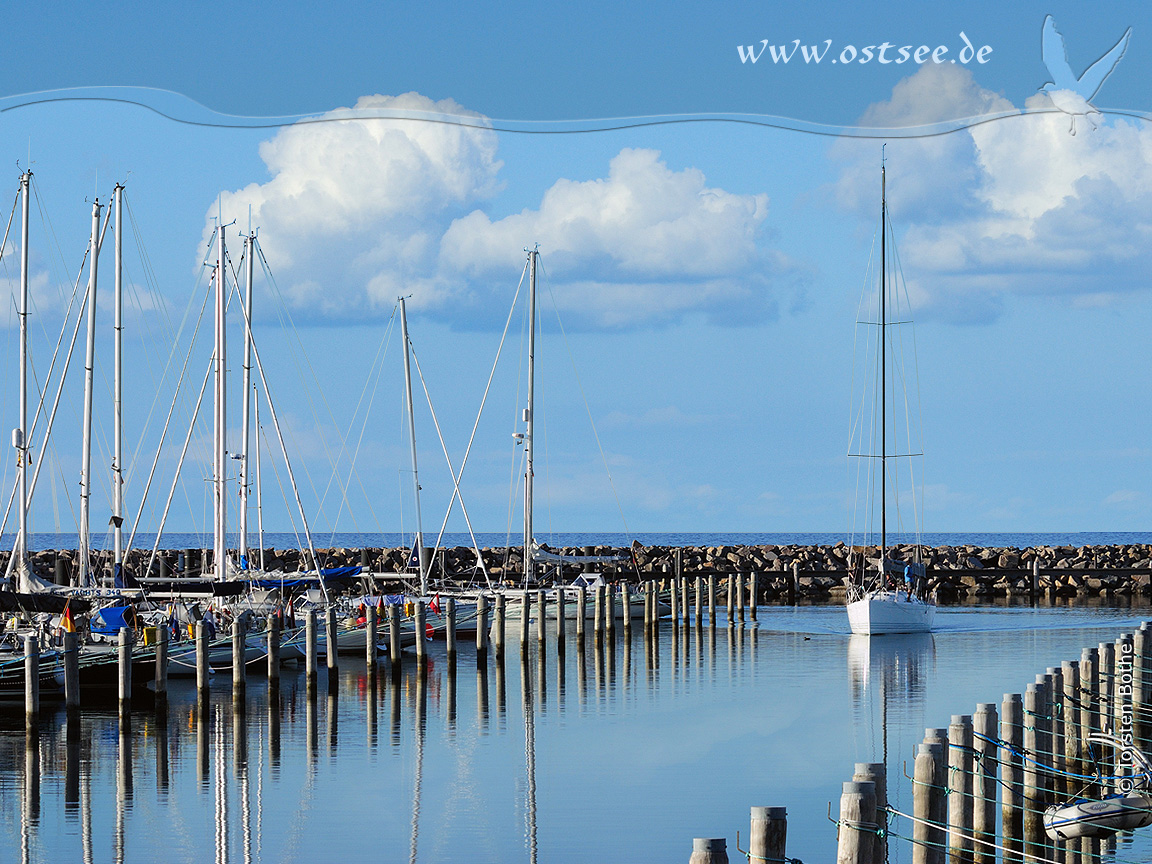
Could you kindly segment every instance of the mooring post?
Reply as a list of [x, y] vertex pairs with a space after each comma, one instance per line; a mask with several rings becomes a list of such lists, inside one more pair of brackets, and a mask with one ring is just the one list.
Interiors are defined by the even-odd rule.
[[306, 682], [309, 689], [314, 688], [318, 673], [317, 664], [317, 617], [314, 609], [308, 609], [305, 619], [305, 650]]
[[1023, 709], [1024, 717], [1023, 751], [1026, 755], [1023, 771], [1025, 800], [1023, 823], [1025, 848], [1032, 854], [1043, 840], [1044, 832], [1041, 816], [1046, 805], [1042, 778], [1036, 761], [1047, 747], [1042, 722], [1046, 699], [1043, 684], [1032, 683], [1028, 685], [1024, 697]]
[[874, 784], [876, 800], [876, 834], [872, 847], [871, 864], [886, 864], [888, 849], [886, 838], [887, 830], [886, 765], [882, 763], [856, 763], [853, 780], [857, 782], [870, 782]]
[[1032, 562], [1030, 589], [1030, 601], [1032, 605], [1036, 605], [1038, 599], [1039, 589], [1039, 558], [1034, 558]]
[[119, 683], [119, 706], [121, 721], [125, 721], [130, 715], [130, 710], [132, 694], [132, 660], [133, 634], [131, 628], [125, 627], [119, 631], [118, 659]]
[[536, 595], [537, 617], [537, 640], [540, 652], [544, 652], [546, 647], [547, 598], [544, 589], [538, 589]]
[[758, 580], [758, 574], [754, 571], [749, 573], [748, 581], [750, 616], [753, 621], [757, 621], [757, 609], [759, 601]]
[[153, 682], [156, 707], [161, 708], [166, 704], [167, 698], [169, 630], [167, 624], [163, 624], [157, 628], [157, 642], [155, 647], [154, 664], [154, 678]]
[[450, 666], [455, 664], [457, 651], [456, 614], [456, 609], [455, 598], [449, 597], [444, 600], [446, 645], [447, 659]]
[[1143, 622], [1133, 635], [1133, 678], [1132, 701], [1134, 708], [1134, 732], [1138, 746], [1148, 738], [1148, 724], [1144, 716], [1148, 694], [1147, 656], [1148, 646], [1148, 632], [1149, 622]]
[[726, 840], [722, 838], [693, 838], [693, 850], [689, 860], [689, 864], [729, 864], [729, 859], [726, 850]]
[[502, 592], [495, 596], [494, 620], [492, 633], [496, 660], [502, 663], [505, 655], [506, 617], [506, 595]]
[[[1115, 673], [1115, 645], [1110, 642], [1103, 642], [1098, 645], [1098, 670], [1097, 681], [1098, 693], [1097, 697], [1100, 731], [1114, 733], [1113, 717], [1115, 703], [1114, 695]], [[1115, 754], [1105, 750], [1100, 757], [1101, 772], [1105, 777], [1114, 774]]]
[[521, 653], [522, 657], [526, 657], [528, 642], [530, 635], [531, 597], [529, 591], [526, 589], [521, 592], [521, 624], [520, 639]]
[[742, 624], [745, 620], [745, 604], [744, 593], [745, 581], [742, 574], [737, 573], [732, 577], [735, 584], [737, 618]]
[[734, 577], [730, 573], [726, 578], [726, 588], [725, 592], [726, 596], [726, 624], [729, 628], [735, 623], [735, 608]]
[[793, 561], [791, 568], [791, 579], [789, 585], [789, 605], [797, 605], [799, 594], [799, 561]]
[[562, 659], [565, 655], [566, 651], [566, 595], [564, 587], [557, 587], [556, 592], [556, 649], [558, 659]]
[[386, 607], [387, 611], [389, 635], [389, 654], [390, 670], [393, 677], [398, 679], [401, 671], [401, 654], [402, 650], [401, 635], [400, 607], [396, 604], [391, 604]]
[[39, 670], [39, 639], [34, 635], [29, 634], [24, 637], [25, 695], [26, 722], [27, 728], [34, 728], [38, 720], [40, 705]]
[[202, 620], [196, 622], [195, 633], [197, 689], [200, 701], [206, 700], [209, 687], [209, 656], [208, 633]]
[[694, 580], [694, 625], [698, 628], [702, 627], [703, 619], [703, 581], [700, 576], [696, 576]]
[[[427, 650], [426, 627], [426, 612], [423, 599], [415, 601], [414, 620], [416, 640], [415, 644], [418, 676], [423, 679], [427, 672], [426, 656]], [[525, 591], [525, 599], [529, 595]]]
[[838, 826], [838, 836], [836, 864], [871, 864], [877, 828], [876, 817], [876, 792], [874, 784], [870, 782], [851, 781], [843, 783]]
[[710, 628], [715, 628], [716, 624], [716, 578], [715, 574], [708, 574], [708, 622]]
[[238, 700], [242, 703], [244, 698], [246, 686], [246, 671], [245, 618], [237, 617], [233, 623], [232, 640], [232, 689], [234, 702]]
[[674, 627], [679, 626], [680, 622], [679, 589], [678, 579], [674, 578], [671, 581], [671, 589], [670, 598], [671, 602], [672, 622]]
[[972, 830], [973, 826], [973, 758], [972, 754], [973, 736], [972, 717], [968, 715], [953, 715], [948, 730], [949, 752], [948, 757], [949, 772], [948, 817], [949, 834], [948, 841], [950, 862], [971, 862], [973, 858]]
[[587, 591], [586, 586], [582, 585], [577, 588], [576, 613], [576, 624], [575, 629], [578, 646], [582, 649], [585, 641], [587, 604]]
[[1080, 721], [1085, 737], [1093, 732], [1100, 731], [1098, 694], [1099, 690], [1099, 654], [1097, 648], [1083, 648], [1080, 663]]
[[943, 775], [938, 769], [943, 757], [942, 746], [936, 742], [919, 744], [914, 765], [913, 788], [913, 837], [912, 864], [944, 864], [944, 831], [938, 818], [944, 809]]
[[996, 703], [979, 703], [973, 717], [974, 779], [973, 833], [974, 839], [974, 860], [980, 864], [994, 864], [996, 857], [997, 835], [997, 819], [998, 755], [999, 725]]
[[594, 632], [596, 643], [601, 644], [603, 637], [603, 624], [604, 602], [605, 589], [604, 586], [597, 586], [595, 590], [594, 601]]
[[281, 642], [281, 629], [282, 617], [277, 614], [271, 617], [267, 638], [267, 675], [270, 688], [279, 686], [280, 670]]
[[614, 585], [609, 584], [605, 588], [605, 618], [604, 627], [606, 636], [610, 643], [614, 644], [615, 636], [615, 615], [616, 593]]
[[[1080, 726], [1079, 665], [1076, 661], [1063, 661], [1061, 665], [1063, 686], [1064, 762], [1067, 771], [1073, 774], [1083, 774], [1080, 763], [1080, 742], [1084, 732]], [[1074, 793], [1079, 782], [1069, 777], [1065, 787]]]
[[626, 581], [621, 586], [621, 595], [623, 622], [623, 635], [626, 642], [630, 642], [632, 633], [632, 622], [631, 599], [630, 590]]
[[79, 666], [79, 635], [75, 632], [65, 632], [64, 637], [65, 691], [66, 710], [70, 719], [74, 719], [80, 707]]
[[1049, 720], [1050, 766], [1053, 770], [1048, 787], [1055, 796], [1061, 796], [1067, 791], [1074, 793], [1075, 789], [1067, 790], [1064, 775], [1065, 769], [1065, 712], [1063, 671], [1061, 667], [1048, 667], [1045, 677], [1049, 704]]
[[[476, 639], [477, 666], [486, 668], [488, 637], [488, 599], [486, 594], [480, 594], [477, 600]], [[485, 705], [487, 692], [485, 683]], [[484, 717], [488, 714], [485, 708]]]
[[336, 678], [338, 670], [339, 639], [335, 607], [329, 606], [326, 611], [325, 622], [325, 634], [326, 666], [328, 674], [328, 682], [330, 690], [336, 683]]
[[761, 807], [755, 806], [750, 808], [750, 828], [748, 853], [750, 861], [783, 862], [786, 858], [787, 812], [785, 807]]
[[377, 610], [375, 605], [369, 603], [365, 611], [365, 651], [366, 671], [371, 680], [377, 671]]
[[1022, 698], [1020, 694], [1004, 694], [1001, 705], [1000, 738], [1003, 743], [1000, 752], [1002, 771], [1001, 813], [1002, 835], [1006, 847], [1016, 852], [1022, 852], [1023, 820], [1023, 809], [1026, 803], [1023, 771], [1024, 765], [1021, 756], [1024, 744], [1023, 737], [1023, 726], [1024, 718]]

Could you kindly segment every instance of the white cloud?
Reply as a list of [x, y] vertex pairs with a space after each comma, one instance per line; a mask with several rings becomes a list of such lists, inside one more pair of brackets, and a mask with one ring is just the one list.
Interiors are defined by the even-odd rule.
[[[897, 229], [906, 228], [900, 245], [913, 302], [955, 319], [981, 320], [997, 315], [1004, 296], [1060, 294], [1077, 306], [1099, 306], [1148, 283], [1138, 264], [1152, 232], [1152, 128], [1116, 118], [1094, 130], [1082, 124], [1078, 135], [1070, 135], [1067, 114], [1052, 112], [1019, 115], [972, 126], [966, 130], [932, 138], [895, 141], [889, 145], [889, 199]], [[892, 99], [869, 108], [862, 121], [874, 125], [914, 125], [944, 118], [1010, 110], [1007, 100], [978, 86], [968, 69], [950, 65], [926, 66], [894, 88]], [[875, 143], [841, 142], [834, 151], [844, 165], [837, 189], [841, 203], [865, 215], [873, 215], [879, 191]], [[1028, 109], [1050, 108], [1047, 95], [1037, 94], [1025, 102]]]

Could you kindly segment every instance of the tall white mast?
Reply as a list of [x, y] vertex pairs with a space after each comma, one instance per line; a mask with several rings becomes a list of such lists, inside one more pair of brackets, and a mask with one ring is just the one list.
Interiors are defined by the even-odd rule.
[[28, 310], [29, 212], [30, 170], [21, 176], [20, 185], [22, 204], [21, 252], [20, 267], [20, 302], [19, 313], [20, 327], [19, 414], [18, 427], [13, 434], [13, 444], [17, 451], [19, 486], [18, 536], [16, 553], [18, 557], [17, 580], [20, 590], [25, 590], [23, 583], [27, 569], [27, 541], [28, 481], [27, 472], [31, 443], [28, 439], [28, 398], [27, 394], [28, 354]]
[[251, 327], [253, 306], [254, 248], [251, 226], [245, 240], [246, 284], [245, 313], [246, 322], [244, 348], [243, 373], [243, 390], [241, 448], [241, 457], [239, 461], [239, 508], [238, 519], [239, 541], [239, 553], [242, 561], [248, 561], [248, 501], [250, 481], [248, 468], [250, 435], [250, 413], [252, 388], [251, 383]]
[[534, 577], [533, 522], [534, 398], [535, 400], [534, 379], [536, 295], [536, 284], [538, 249], [534, 247], [529, 253], [530, 269], [528, 367], [528, 396], [527, 407], [524, 412], [526, 457], [524, 525], [524, 575], [525, 583], [530, 584]]
[[90, 507], [91, 485], [91, 446], [93, 403], [97, 276], [98, 270], [100, 205], [98, 199], [93, 203], [91, 244], [90, 253], [90, 275], [88, 289], [88, 320], [86, 349], [81, 484], [78, 565], [78, 580], [81, 587], [90, 584], [92, 580], [90, 573]]
[[257, 524], [260, 554], [259, 561], [259, 567], [260, 571], [265, 571], [264, 536], [262, 518], [262, 498], [260, 452], [259, 394], [253, 386], [254, 419], [256, 434], [256, 441], [254, 467], [254, 474], [256, 489], [256, 502]]
[[404, 349], [405, 388], [410, 441], [412, 470], [417, 526], [414, 548], [417, 555], [420, 576], [421, 596], [427, 596], [427, 583], [430, 564], [426, 568], [419, 493], [420, 489], [417, 468], [417, 457], [412, 389], [410, 354], [410, 346], [406, 316], [406, 305], [404, 296], [399, 298]]
[[226, 344], [225, 315], [227, 294], [226, 290], [224, 226], [221, 220], [218, 232], [218, 243], [216, 273], [215, 343], [214, 465], [214, 574], [217, 581], [223, 581], [226, 576], [225, 562], [227, 547], [225, 530], [226, 522], [226, 464], [225, 443], [226, 421]]
[[114, 450], [112, 470], [112, 487], [113, 510], [112, 517], [114, 540], [114, 573], [120, 573], [123, 563], [123, 543], [122, 530], [124, 509], [123, 502], [122, 404], [122, 304], [122, 195], [124, 187], [118, 183], [114, 189], [115, 231], [114, 324]]

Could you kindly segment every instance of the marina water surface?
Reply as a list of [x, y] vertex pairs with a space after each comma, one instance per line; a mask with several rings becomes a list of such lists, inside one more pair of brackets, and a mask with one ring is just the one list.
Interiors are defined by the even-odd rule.
[[[278, 694], [250, 670], [245, 700], [234, 704], [228, 674], [214, 676], [209, 703], [199, 707], [193, 681], [171, 680], [167, 711], [158, 716], [149, 693], [138, 694], [129, 729], [122, 731], [116, 710], [85, 707], [77, 725], [47, 705], [36, 734], [26, 734], [18, 706], [0, 718], [0, 826], [5, 860], [112, 862], [451, 861], [688, 861], [694, 837], [726, 837], [733, 861], [746, 840], [750, 805], [788, 807], [788, 855], [811, 862], [834, 860], [837, 830], [827, 817], [856, 761], [886, 761], [890, 800], [898, 811], [911, 812], [911, 764], [926, 727], [947, 726], [950, 716], [1022, 690], [1039, 673], [1152, 617], [1151, 609], [986, 607], [942, 608], [931, 636], [849, 637], [843, 607], [760, 607], [758, 623], [697, 629], [663, 623], [654, 648], [635, 629], [629, 644], [620, 631], [601, 649], [589, 632], [582, 652], [570, 630], [562, 659], [551, 637], [542, 655], [534, 637], [523, 660], [514, 624], [503, 665], [490, 655], [478, 669], [473, 648], [462, 644], [453, 674], [441, 643], [431, 643], [426, 677], [407, 656], [397, 681], [384, 661], [370, 680], [362, 657], [342, 657], [338, 680], [330, 688], [324, 669], [312, 695], [301, 672], [285, 667]], [[1114, 860], [1150, 860], [1152, 837], [1122, 835]], [[890, 861], [910, 861], [910, 825], [893, 824]]]

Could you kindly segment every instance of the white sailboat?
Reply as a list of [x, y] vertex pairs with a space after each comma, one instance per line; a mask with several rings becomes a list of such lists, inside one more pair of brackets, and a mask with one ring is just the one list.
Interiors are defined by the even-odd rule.
[[[908, 425], [903, 449], [897, 444], [895, 433], [890, 439], [888, 411], [895, 408], [896, 378], [900, 377], [906, 400], [907, 388], [903, 366], [895, 362], [890, 330], [910, 324], [908, 319], [890, 315], [891, 307], [898, 308], [901, 287], [888, 268], [888, 236], [890, 228], [886, 200], [886, 170], [882, 162], [882, 198], [878, 300], [875, 307], [866, 306], [864, 318], [856, 323], [876, 327], [876, 388], [864, 394], [862, 405], [870, 401], [872, 410], [867, 426], [862, 421], [866, 412], [859, 413], [854, 424], [849, 455], [868, 465], [868, 521], [878, 511], [880, 526], [880, 543], [873, 559], [867, 545], [852, 545], [849, 560], [850, 583], [846, 593], [847, 609], [851, 631], [857, 634], [922, 633], [931, 631], [936, 609], [935, 601], [928, 596], [925, 567], [920, 557], [921, 544], [915, 543], [912, 560], [894, 560], [888, 542], [887, 517], [889, 497], [899, 504], [899, 485], [893, 482], [891, 497], [889, 491], [890, 469], [893, 481], [899, 476], [895, 468], [899, 459], [910, 459], [923, 455], [912, 443]], [[867, 320], [874, 307], [879, 320]], [[879, 484], [879, 500], [873, 497], [877, 479]], [[870, 441], [864, 442], [865, 433], [870, 434]], [[870, 521], [866, 533], [872, 533]]]

